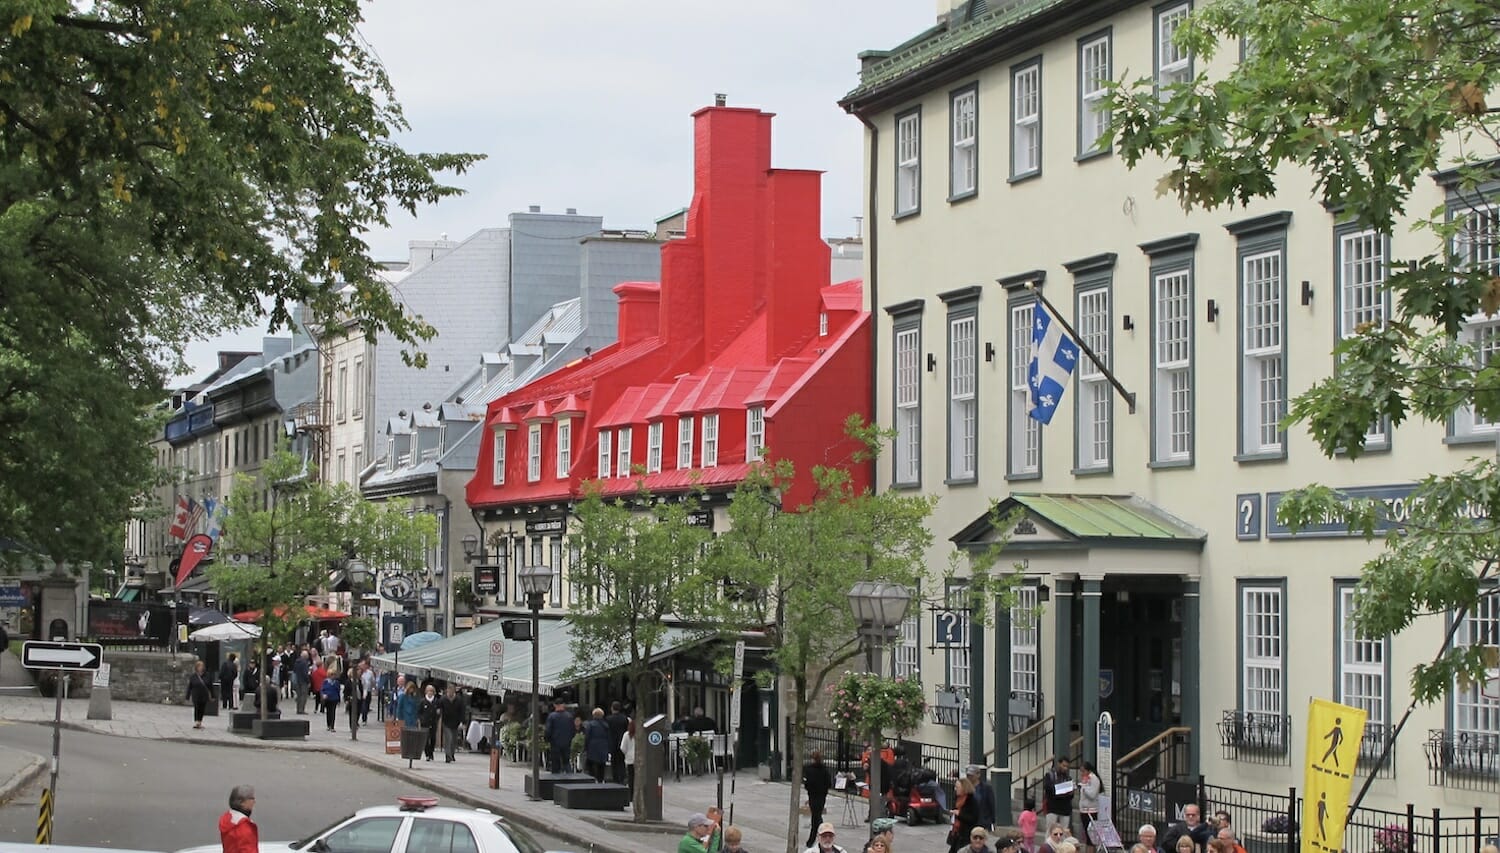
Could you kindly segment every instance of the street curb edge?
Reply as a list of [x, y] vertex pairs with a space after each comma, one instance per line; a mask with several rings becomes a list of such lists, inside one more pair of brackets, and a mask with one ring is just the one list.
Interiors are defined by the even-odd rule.
[[33, 754], [27, 753], [30, 758], [30, 762], [4, 784], [0, 784], [0, 805], [6, 804], [22, 790], [42, 775], [45, 771], [47, 766], [45, 760]]

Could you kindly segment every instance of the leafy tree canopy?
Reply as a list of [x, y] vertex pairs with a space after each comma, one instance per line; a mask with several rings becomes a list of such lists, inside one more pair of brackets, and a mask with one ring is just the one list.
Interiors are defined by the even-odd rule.
[[[1465, 407], [1490, 420], [1500, 419], [1500, 365], [1479, 354], [1460, 332], [1467, 319], [1500, 309], [1500, 270], [1493, 261], [1498, 234], [1481, 201], [1478, 184], [1495, 179], [1499, 116], [1485, 102], [1500, 81], [1500, 39], [1493, 3], [1407, 0], [1375, 4], [1349, 0], [1219, 0], [1199, 7], [1176, 38], [1201, 59], [1245, 44], [1245, 58], [1225, 75], [1155, 92], [1148, 80], [1119, 88], [1111, 95], [1112, 139], [1129, 165], [1154, 155], [1167, 161], [1158, 189], [1190, 207], [1214, 208], [1277, 195], [1279, 179], [1291, 172], [1312, 176], [1314, 191], [1331, 210], [1395, 238], [1388, 287], [1394, 308], [1388, 321], [1368, 324], [1337, 346], [1333, 372], [1296, 397], [1287, 424], [1303, 423], [1324, 454], [1361, 455], [1370, 424], [1416, 420], [1440, 424]], [[1387, 532], [1384, 552], [1363, 567], [1355, 621], [1362, 634], [1378, 638], [1396, 633], [1424, 614], [1467, 613], [1488, 594], [1480, 582], [1500, 555], [1500, 479], [1492, 462], [1476, 460], [1421, 480], [1408, 504], [1414, 510], [1402, 533]], [[1384, 509], [1317, 485], [1287, 497], [1279, 513], [1293, 528], [1339, 516], [1370, 539], [1382, 534]], [[1494, 646], [1462, 648], [1445, 643], [1433, 662], [1414, 669], [1413, 693], [1431, 702], [1494, 665]], [[1457, 209], [1412, 209], [1415, 192], [1427, 190], [1434, 170], [1453, 170]]]
[[[477, 159], [471, 154], [408, 154], [392, 138], [407, 127], [382, 66], [360, 36], [358, 0], [97, 0], [0, 0], [0, 435], [6, 436], [0, 475], [0, 537], [39, 547], [56, 547], [56, 517], [93, 518], [102, 529], [118, 525], [131, 505], [113, 491], [141, 492], [149, 483], [137, 458], [117, 467], [118, 452], [141, 444], [143, 397], [158, 397], [166, 376], [180, 369], [183, 343], [262, 316], [266, 304], [272, 329], [289, 324], [293, 305], [305, 304], [318, 325], [349, 316], [368, 334], [387, 329], [412, 349], [433, 332], [420, 318], [408, 315], [380, 282], [363, 236], [397, 208], [409, 211], [459, 192], [435, 180], [434, 172], [461, 172]], [[50, 478], [75, 506], [40, 503], [31, 489]], [[76, 414], [65, 435], [52, 415], [66, 405]], [[67, 464], [89, 475], [89, 480], [56, 474]], [[107, 407], [127, 410], [100, 418]]]

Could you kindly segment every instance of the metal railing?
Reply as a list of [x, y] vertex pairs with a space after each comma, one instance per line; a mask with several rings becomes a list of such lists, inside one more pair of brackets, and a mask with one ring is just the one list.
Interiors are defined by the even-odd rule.
[[1290, 715], [1255, 712], [1245, 712], [1231, 709], [1223, 711], [1221, 721], [1217, 724], [1224, 759], [1271, 764], [1285, 764], [1288, 760], [1290, 738], [1292, 731]]
[[1190, 741], [1193, 730], [1189, 727], [1170, 727], [1115, 761], [1116, 777], [1125, 788], [1141, 788], [1154, 778], [1180, 778], [1189, 771]]
[[1424, 746], [1431, 785], [1485, 790], [1500, 790], [1500, 734], [1458, 733], [1443, 729], [1431, 730]]

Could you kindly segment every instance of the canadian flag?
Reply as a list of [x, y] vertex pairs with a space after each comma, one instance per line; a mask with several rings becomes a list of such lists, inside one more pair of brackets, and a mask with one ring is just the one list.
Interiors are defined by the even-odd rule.
[[187, 536], [187, 527], [192, 508], [192, 501], [185, 496], [179, 496], [177, 502], [172, 524], [169, 529], [169, 535], [180, 540], [185, 540]]

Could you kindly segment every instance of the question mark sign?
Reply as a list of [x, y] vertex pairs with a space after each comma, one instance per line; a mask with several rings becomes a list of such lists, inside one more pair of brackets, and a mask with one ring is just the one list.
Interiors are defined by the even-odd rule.
[[1253, 504], [1248, 498], [1242, 500], [1239, 506], [1242, 530], [1243, 534], [1251, 534], [1251, 525], [1253, 518]]

